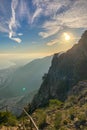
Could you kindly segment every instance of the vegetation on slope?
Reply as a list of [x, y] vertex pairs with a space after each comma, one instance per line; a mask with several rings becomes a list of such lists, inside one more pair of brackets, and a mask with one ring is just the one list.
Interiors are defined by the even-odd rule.
[[[72, 89], [69, 93], [66, 101], [64, 102], [62, 102], [56, 99], [50, 99], [48, 105], [42, 108], [39, 108], [34, 111], [31, 116], [32, 116], [35, 122], [39, 129], [40, 130], [87, 130], [87, 81], [83, 81], [81, 82], [80, 82], [72, 88]], [[3, 119], [3, 116], [5, 120], [1, 122], [0, 123], [0, 124], [4, 125], [15, 126], [20, 124], [21, 126], [18, 130], [21, 130], [22, 127], [23, 129], [22, 124], [23, 124], [26, 129], [26, 130], [30, 129], [30, 126], [31, 124], [28, 117], [23, 113], [22, 114], [18, 121], [16, 119], [11, 113], [7, 112], [1, 112], [0, 115], [0, 119]], [[28, 111], [29, 106], [25, 108]], [[32, 130], [34, 130], [34, 128], [32, 125]]]
[[0, 125], [11, 126], [15, 126], [19, 123], [18, 122], [15, 116], [13, 115], [9, 112], [6, 112], [2, 111], [4, 112], [0, 112]]
[[[47, 124], [42, 126], [44, 127], [40, 130], [87, 130], [87, 81], [83, 81], [81, 82], [80, 82], [72, 88], [73, 89], [69, 92], [67, 100], [64, 102], [62, 102], [56, 99], [49, 100], [49, 104], [46, 107], [38, 109], [32, 114], [33, 118], [37, 120], [34, 121], [36, 121], [39, 128], [40, 122], [41, 120], [39, 121], [39, 120], [40, 116], [44, 119], [44, 115], [43, 117], [43, 114], [38, 114], [38, 111], [42, 111], [42, 113], [45, 113], [46, 117], [45, 115], [45, 123], [43, 119], [43, 122], [41, 122], [41, 124], [45, 124]], [[38, 124], [38, 120], [39, 122]]]

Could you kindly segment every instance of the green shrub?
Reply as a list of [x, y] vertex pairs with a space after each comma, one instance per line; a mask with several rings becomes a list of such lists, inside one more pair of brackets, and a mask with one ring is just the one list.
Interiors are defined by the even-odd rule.
[[79, 114], [78, 117], [79, 120], [86, 120], [86, 116], [83, 112], [82, 114]]
[[7, 121], [8, 125], [12, 126], [16, 126], [18, 122], [17, 121], [15, 116], [12, 116], [8, 118], [8, 123]]
[[38, 125], [39, 129], [43, 129], [46, 125], [46, 113], [43, 111], [45, 110], [39, 109], [35, 112], [37, 113], [36, 116], [37, 114]]
[[75, 116], [76, 118], [77, 113], [75, 108], [73, 107], [72, 106], [69, 110], [69, 116], [70, 120], [74, 120]]
[[77, 122], [76, 120], [74, 124], [76, 128], [80, 128], [78, 129], [82, 128], [82, 130], [83, 130], [83, 128], [86, 124], [86, 115], [84, 113], [80, 113], [77, 118], [78, 118]]
[[57, 106], [59, 109], [61, 107], [63, 103], [60, 101], [56, 99], [52, 99], [50, 100], [49, 101], [49, 105], [50, 107], [55, 106]]
[[55, 124], [54, 125], [56, 130], [58, 130], [60, 128], [62, 119], [62, 113], [60, 112], [58, 112], [55, 118]]
[[0, 124], [4, 124], [14, 126], [17, 124], [17, 120], [15, 116], [14, 116], [9, 112], [0, 112]]
[[79, 119], [81, 125], [84, 125], [86, 122], [86, 115], [82, 113], [83, 114], [78, 115], [78, 119]]

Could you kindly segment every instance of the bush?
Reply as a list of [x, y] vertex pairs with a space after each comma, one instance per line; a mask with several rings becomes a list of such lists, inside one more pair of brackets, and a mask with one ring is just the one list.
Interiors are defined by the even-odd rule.
[[50, 108], [52, 106], [57, 106], [59, 108], [64, 104], [60, 101], [56, 99], [51, 99], [50, 101], [49, 99], [49, 104]]
[[17, 123], [16, 117], [14, 116], [9, 112], [0, 112], [0, 124], [8, 125], [13, 126], [15, 126]]
[[81, 125], [85, 125], [86, 121], [86, 115], [84, 114], [80, 114], [78, 117], [79, 120]]
[[18, 122], [17, 121], [15, 116], [12, 116], [8, 118], [8, 123], [7, 121], [8, 125], [12, 126], [16, 126]]
[[76, 128], [80, 128], [86, 125], [86, 115], [82, 113], [79, 115], [78, 114], [78, 119], [74, 124]]
[[58, 130], [60, 128], [62, 119], [62, 113], [60, 112], [58, 112], [55, 118], [55, 124], [54, 125], [56, 130]]
[[71, 107], [69, 110], [69, 116], [70, 120], [74, 120], [74, 119], [76, 116], [77, 112], [75, 108]]
[[37, 114], [38, 126], [40, 130], [41, 128], [41, 130], [45, 127], [47, 123], [46, 122], [46, 112], [45, 114], [44, 110], [39, 109], [35, 112], [37, 113], [36, 116]]

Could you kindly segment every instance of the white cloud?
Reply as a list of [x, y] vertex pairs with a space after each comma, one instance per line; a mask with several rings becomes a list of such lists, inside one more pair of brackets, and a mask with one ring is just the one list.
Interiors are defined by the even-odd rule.
[[38, 34], [44, 38], [46, 38], [55, 34], [60, 30], [60, 27], [58, 27], [54, 26], [56, 27], [51, 27], [45, 32], [41, 32]]
[[61, 29], [61, 26], [56, 23], [58, 22], [54, 21], [49, 21], [45, 22], [42, 28], [46, 31], [43, 32], [41, 32], [38, 34], [44, 38], [46, 38], [55, 34]]
[[19, 43], [21, 43], [22, 40], [19, 38], [10, 38], [13, 40]]
[[19, 43], [21, 42], [21, 39], [15, 36], [17, 35], [15, 31], [15, 30], [18, 26], [19, 25], [16, 20], [16, 11], [15, 11], [18, 5], [18, 0], [12, 0], [11, 6], [12, 14], [9, 24], [9, 38]]
[[46, 43], [47, 46], [52, 46], [57, 43], [58, 43], [58, 39], [54, 39], [54, 40], [49, 41], [51, 42]]
[[68, 27], [73, 28], [86, 28], [87, 26], [87, 1], [85, 0], [81, 1], [83, 0], [80, 0], [76, 1], [72, 7], [68, 10], [62, 14], [61, 15], [57, 15], [57, 20], [55, 17], [55, 20], [59, 22], [60, 20], [62, 23], [62, 24]]
[[[17, 13], [18, 17], [18, 18], [22, 19], [27, 18], [28, 22], [31, 18], [30, 7], [29, 9], [27, 1], [23, 0], [20, 0], [19, 3], [18, 12], [17, 10], [18, 15]], [[30, 22], [29, 21], [29, 23], [30, 23]]]
[[[39, 35], [44, 38], [46, 38], [55, 34], [59, 31], [60, 31], [60, 29], [64, 27], [73, 28], [85, 28], [86, 30], [87, 26], [87, 0], [81, 0], [73, 1], [75, 0], [71, 1], [67, 0], [65, 1], [55, 0], [51, 3], [50, 1], [49, 7], [47, 6], [48, 9], [45, 12], [45, 10], [43, 11], [46, 16], [46, 14], [52, 17], [50, 19], [49, 21], [44, 21], [46, 22], [42, 25], [42, 29], [44, 30], [43, 32], [39, 32]], [[65, 10], [64, 11], [60, 8], [65, 8]]]
[[24, 34], [22, 33], [18, 33], [19, 36], [22, 36]]
[[[40, 16], [44, 16], [43, 23], [44, 24], [39, 26], [44, 30], [38, 33], [42, 38], [46, 38], [50, 36], [54, 35], [60, 31], [62, 27], [75, 28], [87, 28], [87, 0], [32, 0], [33, 4], [33, 12], [32, 10], [28, 2], [30, 1], [26, 0], [12, 0], [11, 6], [11, 10], [6, 10], [5, 7], [6, 5], [3, 4], [3, 0], [2, 1], [0, 4], [0, 13], [2, 10], [2, 12], [0, 15], [0, 31], [2, 32], [9, 33], [9, 38], [19, 43], [21, 42], [21, 39], [18, 37], [23, 35], [20, 33], [18, 34], [16, 33], [18, 28], [19, 28], [21, 19], [22, 19], [26, 18], [29, 24], [33, 24], [34, 22], [40, 18]], [[7, 19], [2, 19], [1, 15], [2, 13], [4, 18], [5, 16], [6, 18]], [[6, 17], [7, 15], [7, 13], [10, 14], [8, 18]], [[8, 22], [9, 20], [9, 27], [5, 21]], [[12, 14], [9, 13], [11, 12]]]
[[10, 32], [9, 31], [7, 20], [9, 19], [4, 18], [4, 14], [3, 17], [1, 14], [0, 17], [0, 32], [6, 33]]
[[15, 41], [16, 42], [20, 43], [22, 40], [20, 38], [16, 37], [14, 37], [15, 35], [15, 33], [11, 31], [10, 33], [9, 31], [9, 38]]
[[10, 31], [4, 26], [2, 25], [4, 24], [0, 24], [0, 32], [3, 32], [8, 33]]
[[0, 4], [0, 13], [1, 11], [0, 16], [0, 32], [6, 33], [9, 34], [9, 38], [15, 41], [16, 42], [20, 43], [21, 41], [20, 37], [19, 39], [18, 36], [20, 34], [16, 34], [16, 31], [17, 29], [20, 25], [16, 17], [17, 15], [16, 9], [17, 9], [19, 2], [18, 4], [19, 0], [12, 0], [11, 5], [11, 9], [10, 7], [7, 3], [7, 2], [2, 0], [2, 2]]
[[33, 23], [35, 19], [35, 18], [39, 17], [42, 12], [42, 9], [41, 8], [37, 8], [31, 19], [31, 23]]
[[18, 0], [12, 0], [11, 6], [12, 14], [11, 20], [10, 20], [9, 24], [9, 28], [12, 32], [12, 29], [17, 27], [16, 16], [15, 10], [16, 10], [18, 4]]
[[60, 0], [52, 0], [54, 1], [50, 0], [33, 0], [33, 6], [34, 4], [37, 8], [41, 8], [42, 10], [42, 14], [46, 16], [49, 15], [47, 16], [52, 15], [50, 16], [54, 15], [55, 15], [55, 14], [58, 10], [59, 8], [60, 10], [61, 6], [64, 6], [70, 3], [70, 0], [65, 0], [67, 1], [63, 0], [62, 1]]

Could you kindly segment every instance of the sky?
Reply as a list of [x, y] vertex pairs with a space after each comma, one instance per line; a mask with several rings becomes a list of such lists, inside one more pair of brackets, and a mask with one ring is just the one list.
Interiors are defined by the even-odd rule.
[[[0, 56], [2, 60], [6, 59], [19, 58], [24, 58], [28, 59], [29, 58], [33, 59], [39, 57], [50, 55], [57, 52], [65, 51], [72, 47], [73, 45], [77, 43], [80, 38], [82, 33], [87, 29], [87, 0], [0, 0]], [[64, 35], [69, 35], [67, 36], [71, 38], [67, 40]]]

